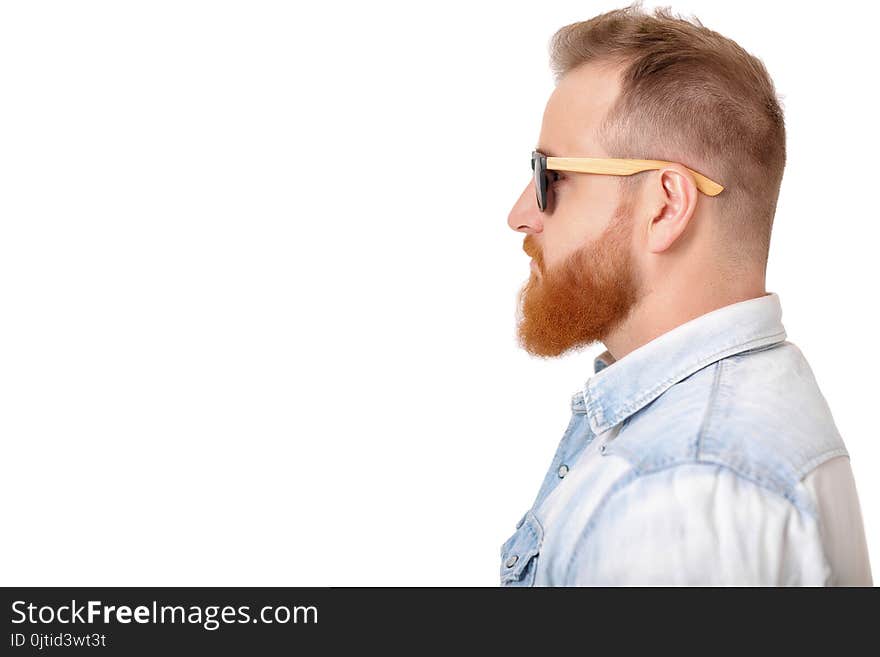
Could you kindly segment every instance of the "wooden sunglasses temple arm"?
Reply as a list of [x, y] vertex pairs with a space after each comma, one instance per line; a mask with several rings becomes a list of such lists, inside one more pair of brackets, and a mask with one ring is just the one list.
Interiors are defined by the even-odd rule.
[[[673, 163], [659, 160], [596, 158], [581, 158], [547, 157], [546, 164], [548, 169], [555, 170], [612, 175], [630, 175], [649, 170], [656, 170]], [[692, 169], [685, 167], [694, 177], [697, 188], [707, 196], [715, 196], [722, 191], [724, 187]]]

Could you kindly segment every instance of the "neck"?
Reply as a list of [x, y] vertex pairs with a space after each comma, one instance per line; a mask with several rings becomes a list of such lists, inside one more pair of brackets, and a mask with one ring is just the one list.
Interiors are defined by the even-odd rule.
[[763, 277], [750, 279], [741, 277], [731, 282], [716, 281], [694, 289], [693, 284], [685, 291], [682, 287], [649, 290], [636, 304], [627, 318], [602, 341], [615, 360], [619, 360], [630, 352], [682, 324], [721, 307], [767, 294]]

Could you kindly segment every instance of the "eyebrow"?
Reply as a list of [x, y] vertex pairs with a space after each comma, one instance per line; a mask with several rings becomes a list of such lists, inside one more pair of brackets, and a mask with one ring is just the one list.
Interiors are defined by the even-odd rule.
[[556, 157], [556, 155], [550, 150], [542, 148], [538, 146], [537, 146], [533, 149], [540, 152], [543, 154], [548, 157]]

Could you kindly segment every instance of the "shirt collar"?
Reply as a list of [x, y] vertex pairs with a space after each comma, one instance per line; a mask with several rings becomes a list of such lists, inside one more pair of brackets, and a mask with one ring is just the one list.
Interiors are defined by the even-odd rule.
[[584, 384], [583, 397], [591, 428], [596, 435], [612, 428], [651, 402], [673, 385], [707, 365], [731, 355], [785, 341], [786, 333], [781, 321], [781, 307], [778, 294], [768, 293], [762, 296], [724, 306], [677, 326], [616, 360], [607, 350], [594, 359], [594, 375]]

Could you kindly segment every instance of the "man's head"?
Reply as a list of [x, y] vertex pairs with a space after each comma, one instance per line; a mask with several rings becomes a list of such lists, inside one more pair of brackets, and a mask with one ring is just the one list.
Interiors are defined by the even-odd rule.
[[[526, 234], [522, 247], [537, 263], [520, 294], [521, 318], [518, 329], [520, 344], [533, 355], [554, 356], [607, 338], [631, 320], [640, 307], [687, 294], [716, 290], [734, 295], [764, 283], [771, 228], [785, 161], [785, 129], [773, 84], [761, 62], [732, 41], [700, 25], [673, 16], [662, 7], [647, 15], [637, 4], [561, 28], [551, 39], [551, 62], [557, 84], [545, 108], [537, 150], [549, 156], [653, 159], [679, 163], [628, 177], [551, 171], [553, 204], [542, 214], [537, 207], [533, 180], [523, 191], [507, 219], [511, 228]], [[721, 183], [726, 189], [715, 198], [700, 194], [687, 167]]]

